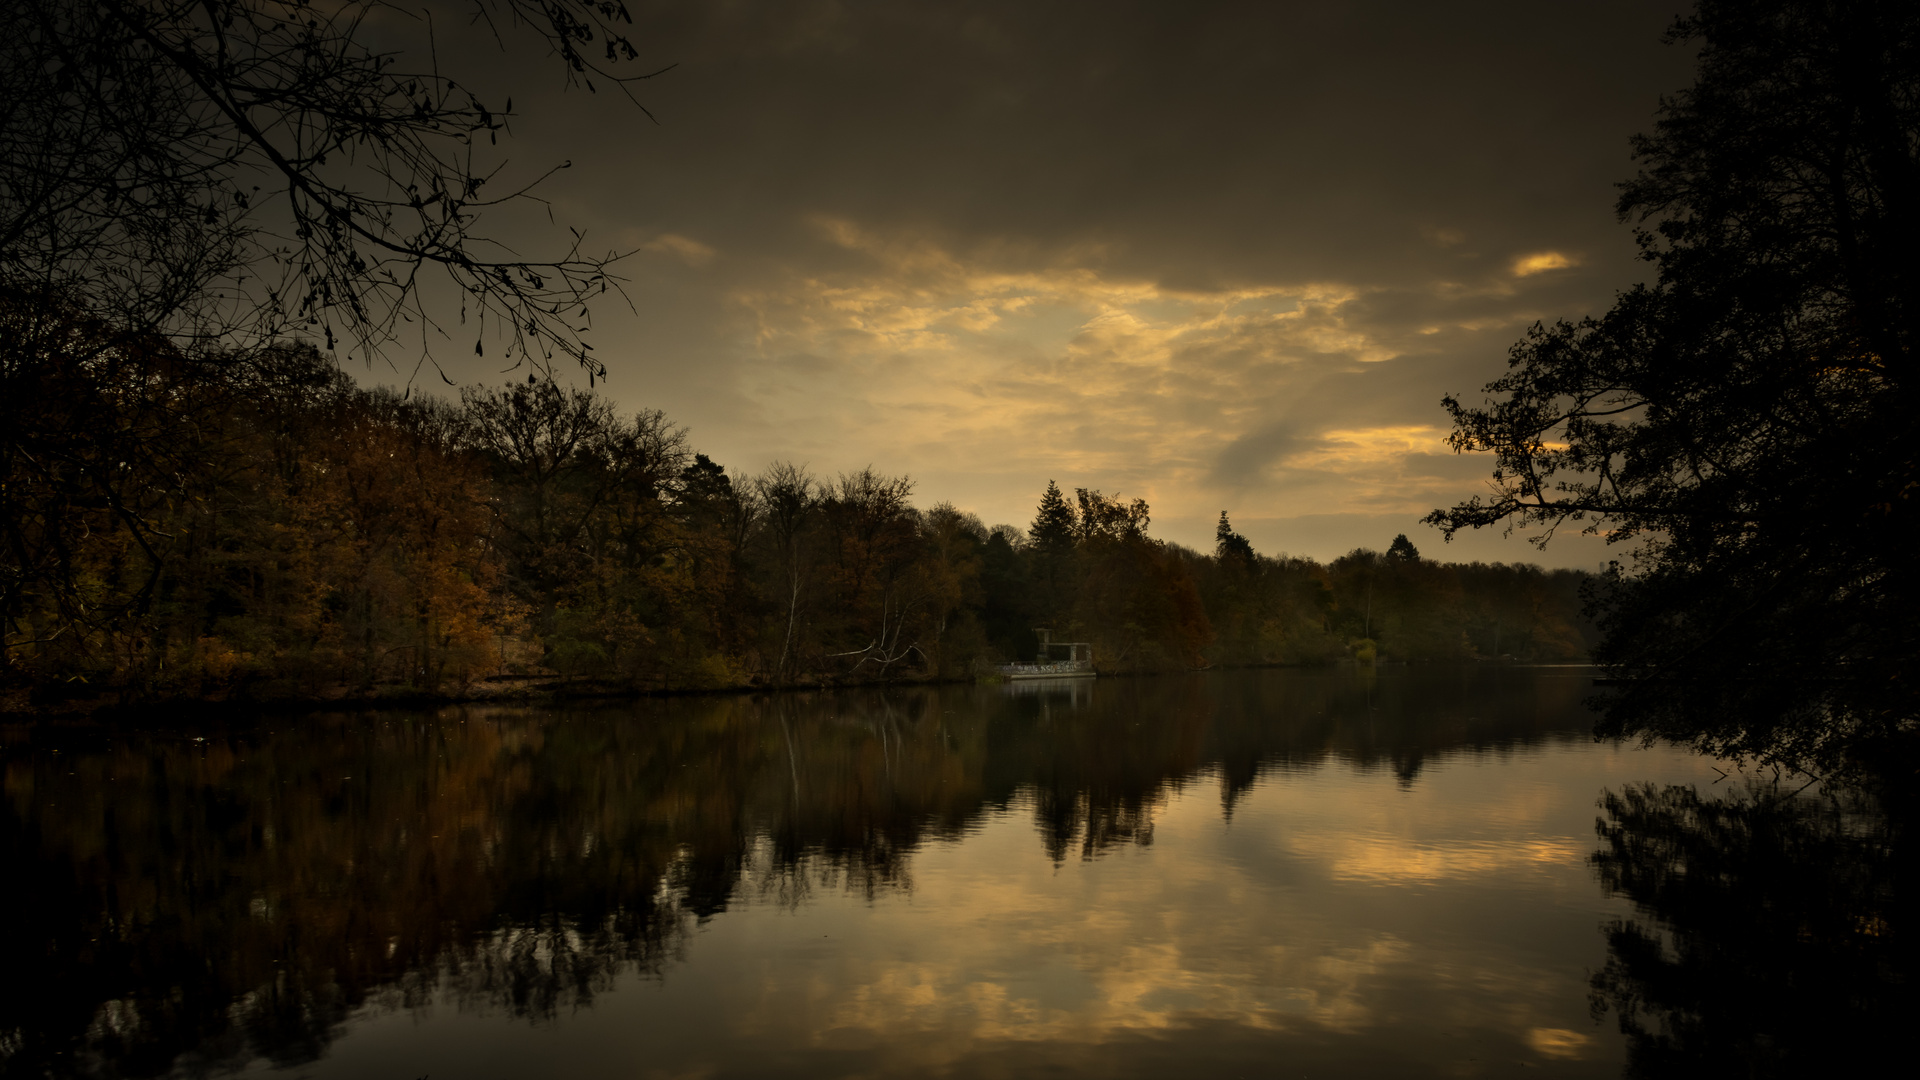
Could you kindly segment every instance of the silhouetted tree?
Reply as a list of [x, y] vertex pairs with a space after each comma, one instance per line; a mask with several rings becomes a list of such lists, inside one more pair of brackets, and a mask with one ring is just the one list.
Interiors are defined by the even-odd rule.
[[1057, 553], [1070, 550], [1077, 530], [1077, 519], [1072, 507], [1065, 499], [1055, 482], [1050, 480], [1037, 509], [1035, 519], [1028, 533], [1028, 543], [1036, 552]]
[[773, 670], [777, 678], [785, 678], [791, 670], [802, 610], [812, 584], [813, 554], [811, 542], [817, 527], [814, 518], [820, 500], [812, 477], [805, 467], [777, 461], [755, 480], [755, 493], [764, 510], [766, 542], [778, 577], [774, 587], [784, 622], [777, 635], [779, 659]]
[[1222, 510], [1216, 532], [1215, 558], [1224, 563], [1235, 561], [1250, 565], [1255, 561], [1255, 553], [1250, 542], [1232, 529], [1227, 512]]
[[1624, 293], [1606, 316], [1536, 327], [1512, 351], [1509, 370], [1479, 408], [1448, 398], [1456, 450], [1493, 453], [1497, 494], [1429, 515], [1447, 531], [1500, 524], [1555, 529], [1571, 522], [1639, 546], [1604, 597], [1597, 657], [1619, 674], [1639, 676], [1606, 709], [1604, 732], [1678, 737], [1710, 750], [1822, 770], [1857, 766], [1864, 747], [1911, 739], [1920, 699], [1913, 658], [1920, 655], [1920, 564], [1910, 552], [1920, 513], [1920, 369], [1913, 354], [1920, 330], [1920, 46], [1920, 9], [1909, 3], [1703, 0], [1669, 35], [1700, 50], [1696, 84], [1664, 103], [1653, 133], [1634, 142], [1644, 169], [1621, 189], [1620, 216], [1647, 223], [1640, 242], [1659, 279]]
[[1077, 636], [1094, 643], [1097, 662], [1110, 669], [1151, 671], [1198, 667], [1204, 662], [1203, 650], [1213, 636], [1206, 610], [1183, 552], [1148, 536], [1151, 509], [1143, 499], [1126, 499], [1083, 488], [1076, 490], [1078, 537], [1076, 560], [1079, 572], [1070, 627]]
[[584, 568], [585, 553], [578, 541], [612, 488], [613, 478], [604, 467], [608, 441], [616, 418], [605, 398], [561, 386], [549, 379], [529, 383], [496, 389], [469, 388], [462, 393], [469, 442], [490, 460], [508, 497], [495, 504], [501, 527], [497, 541], [508, 554], [511, 572], [528, 600], [538, 600], [546, 609], [543, 621], [551, 623], [560, 585], [577, 579]]
[[1409, 540], [1405, 534], [1397, 534], [1386, 553], [1387, 559], [1402, 562], [1417, 562], [1421, 558], [1418, 550]]
[[[380, 52], [366, 32], [374, 15], [392, 31], [416, 16], [379, 0], [328, 5], [299, 0], [8, 0], [0, 9], [0, 528], [7, 549], [0, 575], [0, 665], [11, 674], [17, 651], [68, 633], [40, 619], [49, 610], [75, 637], [138, 643], [157, 631], [150, 619], [165, 565], [182, 551], [155, 511], [186, 499], [184, 459], [215, 452], [205, 437], [261, 353], [286, 349], [293, 335], [372, 356], [404, 328], [426, 356], [460, 322], [478, 350], [494, 335], [515, 363], [572, 359], [593, 378], [605, 372], [584, 341], [589, 303], [618, 284], [576, 234], [550, 259], [515, 257], [482, 232], [483, 212], [531, 198], [528, 184], [509, 185], [488, 153], [512, 112], [511, 101], [490, 107], [431, 61], [432, 49]], [[638, 51], [624, 35], [625, 7], [593, 0], [470, 0], [477, 15], [544, 39], [571, 80], [627, 85]], [[106, 575], [75, 576], [73, 568], [101, 558], [113, 565]]]
[[[503, 189], [485, 154], [512, 115], [511, 101], [490, 107], [417, 48], [408, 56], [378, 50], [369, 40], [368, 19], [431, 31], [414, 13], [377, 0], [329, 6], [303, 0], [10, 0], [0, 11], [0, 287], [14, 297], [79, 305], [126, 333], [159, 333], [186, 341], [268, 340], [293, 329], [371, 350], [408, 321], [429, 345], [448, 320], [422, 301], [423, 273], [441, 272], [465, 302], [459, 315], [505, 334], [511, 352], [543, 362], [558, 353], [601, 373], [581, 339], [582, 305], [610, 288], [605, 259], [572, 249], [546, 262], [505, 257], [477, 231], [482, 212], [527, 197], [526, 187]], [[478, 15], [544, 39], [571, 80], [626, 84], [638, 51], [622, 32], [626, 9], [594, 0], [469, 0]]]
[[824, 490], [820, 510], [828, 535], [830, 576], [829, 647], [854, 670], [866, 668], [883, 675], [919, 650], [916, 631], [943, 588], [926, 572], [920, 524], [909, 501], [913, 484], [909, 478], [883, 476], [870, 468], [844, 475]]
[[680, 476], [680, 511], [684, 515], [688, 559], [692, 559], [694, 575], [702, 584], [709, 627], [721, 654], [739, 656], [750, 651], [752, 635], [748, 629], [765, 607], [751, 587], [748, 545], [762, 521], [761, 505], [751, 483], [735, 484], [722, 465], [697, 452]]
[[1063, 625], [1072, 607], [1076, 581], [1075, 548], [1079, 525], [1073, 506], [1068, 503], [1054, 481], [1049, 480], [1028, 533], [1027, 555], [1035, 591], [1032, 614], [1047, 624]]

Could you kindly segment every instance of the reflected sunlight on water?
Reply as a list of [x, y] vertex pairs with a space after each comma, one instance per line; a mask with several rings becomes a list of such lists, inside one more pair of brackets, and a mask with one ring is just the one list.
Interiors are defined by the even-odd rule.
[[1393, 673], [1249, 672], [1007, 693], [988, 687], [668, 701], [577, 711], [487, 709], [270, 721], [262, 728], [147, 733], [15, 733], [5, 747], [7, 856], [36, 886], [6, 914], [45, 933], [9, 948], [8, 1073], [156, 1074], [236, 1066], [277, 1077], [750, 1076], [1287, 1074], [1619, 1075], [1629, 1049], [1613, 1019], [1591, 1012], [1592, 981], [1611, 956], [1603, 925], [1636, 914], [1595, 880], [1595, 801], [1630, 784], [1711, 786], [1712, 763], [1681, 751], [1595, 744], [1585, 733], [1585, 671], [1408, 669]]

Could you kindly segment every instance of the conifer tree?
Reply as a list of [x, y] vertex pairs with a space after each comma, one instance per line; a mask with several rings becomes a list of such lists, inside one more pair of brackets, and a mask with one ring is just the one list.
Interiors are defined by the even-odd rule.
[[1076, 524], [1076, 515], [1072, 505], [1068, 503], [1054, 481], [1050, 480], [1039, 505], [1030, 533], [1030, 542], [1037, 553], [1044, 556], [1055, 556], [1070, 553], [1073, 547]]
[[1216, 544], [1215, 557], [1223, 562], [1235, 561], [1252, 566], [1256, 557], [1250, 542], [1232, 529], [1227, 511], [1222, 510], [1216, 532]]
[[1033, 613], [1046, 624], [1059, 624], [1068, 617], [1075, 597], [1073, 566], [1076, 547], [1077, 514], [1051, 479], [1039, 505], [1030, 533], [1030, 544], [1034, 591]]

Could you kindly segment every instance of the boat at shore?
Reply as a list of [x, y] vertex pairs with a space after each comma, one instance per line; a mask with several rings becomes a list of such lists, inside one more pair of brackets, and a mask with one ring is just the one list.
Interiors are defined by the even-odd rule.
[[998, 666], [998, 673], [1007, 680], [1036, 679], [1091, 678], [1096, 675], [1093, 665], [1091, 642], [1053, 642], [1051, 638], [1052, 630], [1045, 628], [1034, 628], [1039, 639], [1038, 654], [1034, 662], [1011, 662]]

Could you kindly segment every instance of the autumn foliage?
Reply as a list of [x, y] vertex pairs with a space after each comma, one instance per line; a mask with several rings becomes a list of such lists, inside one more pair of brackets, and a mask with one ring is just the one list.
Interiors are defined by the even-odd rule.
[[544, 380], [466, 390], [457, 402], [358, 387], [319, 352], [294, 346], [199, 361], [86, 324], [37, 319], [7, 378], [5, 649], [6, 676], [42, 700], [111, 690], [126, 699], [460, 692], [484, 680], [567, 679], [644, 690], [979, 676], [1035, 653], [1035, 627], [1093, 644], [1097, 667], [1110, 673], [1182, 670], [1221, 665], [1580, 654], [1575, 575], [1427, 563], [1404, 540], [1386, 555], [1359, 550], [1331, 564], [1261, 556], [1222, 519], [1219, 548], [1205, 555], [1151, 537], [1147, 503], [1049, 485], [1031, 528], [993, 527], [947, 504], [916, 508], [911, 480], [866, 469], [829, 478], [785, 462], [744, 478], [692, 450], [685, 431], [654, 410], [622, 415], [607, 398]]

